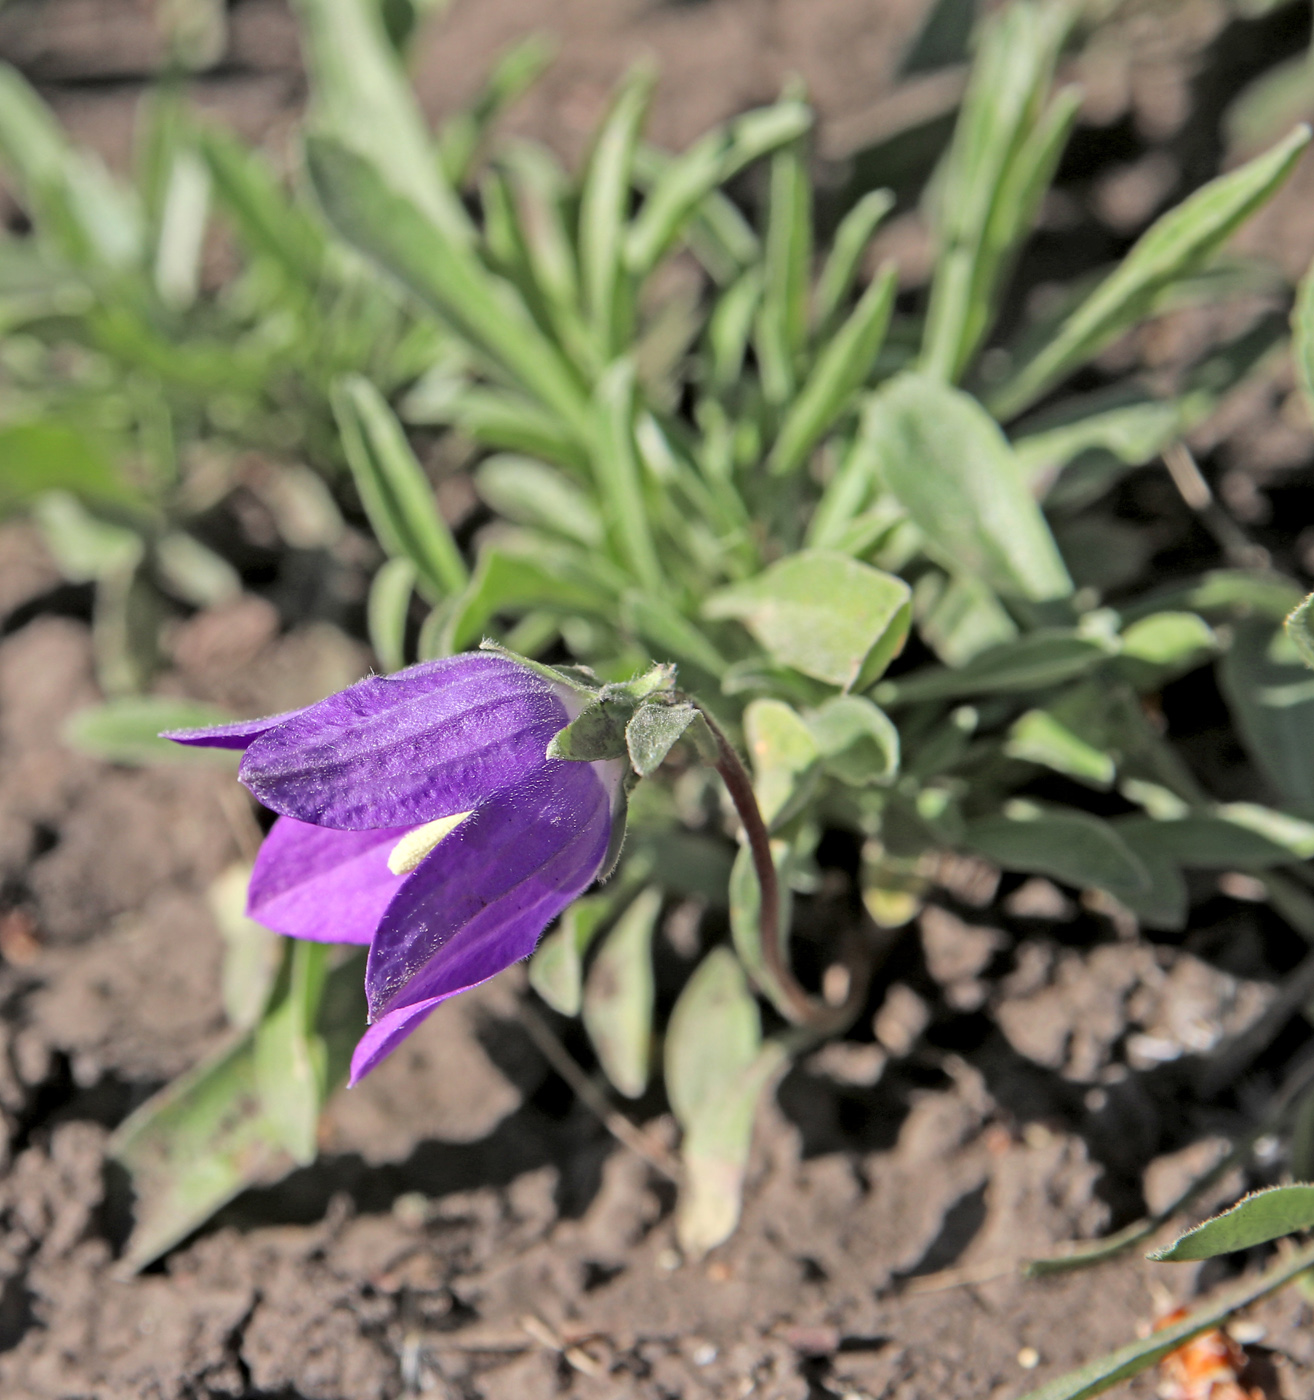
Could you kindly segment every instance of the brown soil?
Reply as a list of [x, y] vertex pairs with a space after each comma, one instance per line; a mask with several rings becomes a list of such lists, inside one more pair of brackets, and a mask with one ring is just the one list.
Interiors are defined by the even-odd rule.
[[[76, 757], [58, 743], [65, 715], [96, 697], [87, 625], [54, 609], [53, 575], [27, 529], [8, 525], [0, 536], [0, 585], [15, 625], [0, 647], [0, 842], [4, 887], [0, 1093], [11, 1161], [0, 1191], [0, 1395], [20, 1397], [299, 1397], [340, 1400], [425, 1394], [486, 1400], [591, 1397], [1005, 1396], [1125, 1340], [1161, 1306], [1154, 1287], [1188, 1297], [1197, 1271], [1127, 1260], [1051, 1282], [1023, 1282], [1011, 1265], [1159, 1205], [1212, 1161], [1244, 1113], [1190, 1106], [1202, 1053], [1265, 1016], [1272, 976], [1123, 936], [1039, 880], [999, 898], [988, 870], [947, 867], [943, 899], [893, 954], [867, 1030], [818, 1052], [788, 1077], [760, 1127], [743, 1226], [730, 1243], [696, 1263], [675, 1251], [670, 1186], [612, 1140], [548, 1069], [517, 1022], [517, 976], [450, 1004], [363, 1086], [332, 1101], [317, 1166], [243, 1198], [160, 1268], [128, 1282], [112, 1272], [131, 1206], [104, 1156], [109, 1127], [225, 1035], [218, 990], [220, 943], [202, 894], [236, 853], [244, 816], [229, 776], [192, 768], [131, 772]], [[364, 668], [364, 654], [324, 623], [279, 636], [271, 608], [250, 597], [221, 614], [201, 614], [172, 635], [173, 687], [265, 712], [295, 704]], [[1294, 1295], [1259, 1310], [1283, 1396], [1314, 1394], [1314, 1350]], [[1229, 915], [1229, 948], [1259, 936], [1240, 904]], [[669, 1139], [673, 1128], [654, 1103], [649, 1130]]]
[[[543, 1062], [518, 1022], [515, 974], [445, 1007], [380, 1071], [330, 1104], [318, 1164], [242, 1199], [149, 1274], [124, 1282], [112, 1269], [131, 1222], [131, 1201], [104, 1156], [109, 1130], [148, 1095], [223, 1040], [218, 937], [203, 894], [239, 850], [251, 818], [230, 777], [194, 767], [135, 773], [74, 756], [58, 742], [64, 717], [96, 698], [85, 593], [64, 587], [29, 530], [0, 528], [0, 1154], [0, 1395], [20, 1400], [443, 1397], [450, 1400], [943, 1398], [1011, 1396], [1134, 1335], [1165, 1303], [1218, 1281], [1220, 1269], [1121, 1261], [1045, 1282], [1020, 1279], [1015, 1261], [1118, 1226], [1167, 1201], [1256, 1116], [1301, 1032], [1267, 1009], [1300, 951], [1256, 906], [1212, 890], [1185, 945], [1156, 944], [1040, 881], [997, 883], [979, 870], [947, 869], [940, 901], [896, 948], [854, 1037], [821, 1050], [787, 1077], [760, 1124], [742, 1229], [706, 1261], [683, 1261], [674, 1247], [671, 1187], [616, 1144]], [[675, 146], [803, 72], [823, 117], [818, 144], [838, 185], [864, 149], [952, 98], [953, 75], [893, 85], [899, 54], [925, 8], [921, 0], [711, 0], [698, 4], [459, 0], [415, 56], [427, 110], [437, 118], [466, 100], [498, 49], [533, 27], [560, 36], [559, 64], [513, 122], [575, 156], [624, 64], [646, 49], [664, 64], [652, 134]], [[1222, 4], [1190, 0], [1166, 23], [1132, 17], [1080, 61], [1090, 93], [1081, 141], [1041, 242], [1035, 281], [1061, 262], [1073, 218], [1115, 252], [1165, 200], [1207, 177], [1222, 155], [1211, 125], [1230, 90], [1220, 55], [1246, 41], [1292, 44], [1279, 28], [1230, 30]], [[126, 164], [134, 99], [160, 54], [145, 0], [15, 0], [0, 13], [0, 50], [38, 80], [76, 134]], [[283, 710], [343, 684], [369, 663], [362, 649], [324, 621], [284, 631], [270, 603], [250, 596], [223, 613], [198, 615], [172, 635], [169, 686], [252, 713]], [[1309, 505], [1310, 435], [1281, 366], [1235, 399], [1200, 439], [1223, 483], [1292, 568]], [[303, 96], [293, 27], [275, 0], [238, 0], [223, 61], [196, 80], [197, 96], [250, 135], [279, 137]], [[1314, 1346], [1301, 1297], [1292, 1291], [1256, 1310], [1255, 1382], [1288, 1400], [1314, 1395]], [[1250, 238], [1294, 273], [1311, 254], [1308, 163]], [[1221, 1093], [1198, 1092], [1220, 1044], [1256, 1029]], [[886, 236], [915, 264], [926, 238], [910, 212]], [[1220, 1183], [1211, 1206], [1281, 1168], [1262, 1152], [1247, 1175]], [[1124, 350], [1149, 365], [1173, 360], [1164, 329]], [[640, 1106], [655, 1137], [674, 1133], [657, 1096]], [[663, 955], [690, 958], [687, 930]]]

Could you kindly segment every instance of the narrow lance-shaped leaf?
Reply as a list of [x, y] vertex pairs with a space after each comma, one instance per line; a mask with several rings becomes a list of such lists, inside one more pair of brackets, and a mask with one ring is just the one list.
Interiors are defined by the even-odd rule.
[[1298, 382], [1305, 400], [1308, 412], [1314, 417], [1314, 264], [1310, 266], [1300, 283], [1291, 316], [1292, 348]]
[[459, 189], [469, 177], [480, 150], [490, 131], [506, 110], [536, 82], [553, 59], [553, 45], [540, 34], [531, 34], [511, 47], [497, 60], [482, 90], [472, 104], [449, 119], [441, 129], [437, 142], [439, 157], [445, 177], [454, 189]]
[[774, 475], [787, 475], [801, 466], [812, 449], [846, 409], [851, 407], [855, 392], [864, 384], [885, 337], [897, 287], [897, 270], [886, 265], [873, 280], [846, 322], [823, 347], [810, 373], [787, 412], [778, 438], [768, 459], [768, 470]]
[[759, 314], [757, 343], [765, 394], [772, 405], [784, 406], [795, 388], [799, 360], [805, 347], [807, 328], [807, 297], [812, 248], [811, 190], [802, 137], [777, 152], [772, 157], [763, 303]]
[[688, 220], [707, 195], [753, 161], [804, 134], [812, 126], [812, 113], [802, 102], [788, 101], [745, 114], [727, 125], [710, 131], [686, 152], [670, 161], [649, 191], [644, 204], [625, 239], [625, 263], [638, 278], [647, 274], [678, 238]]
[[687, 982], [671, 1014], [665, 1045], [665, 1081], [674, 1113], [686, 1133], [682, 1156], [686, 1172], [677, 1213], [677, 1232], [682, 1248], [696, 1258], [729, 1236], [738, 1220], [753, 1119], [760, 1093], [785, 1059], [775, 1044], [763, 1055], [759, 1012], [737, 959], [727, 948], [717, 948], [706, 957]]
[[671, 657], [683, 666], [687, 664], [704, 672], [711, 677], [721, 678], [727, 667], [727, 659], [700, 628], [691, 621], [663, 594], [630, 589], [621, 597], [621, 621], [648, 643], [652, 653]]
[[1311, 137], [1308, 126], [1300, 126], [1269, 151], [1236, 170], [1215, 179], [1159, 219], [1138, 241], [1116, 270], [1063, 322], [1056, 335], [989, 398], [989, 409], [1000, 419], [1011, 419], [1104, 347], [1111, 339], [1146, 313], [1156, 298], [1171, 282], [1196, 270], [1287, 178]]
[[592, 497], [575, 486], [555, 468], [526, 456], [498, 454], [484, 460], [475, 471], [476, 491], [486, 503], [505, 518], [520, 524], [548, 530], [591, 548], [597, 548], [604, 539], [604, 527], [600, 513]]
[[[252, 1028], [141, 1105], [116, 1131], [110, 1142], [110, 1154], [130, 1172], [136, 1201], [134, 1230], [118, 1269], [126, 1275], [138, 1271], [193, 1231], [225, 1203], [250, 1186], [279, 1179], [295, 1164], [282, 1142], [280, 1126], [271, 1123], [260, 1091], [256, 1061], [256, 1031]], [[364, 1030], [363, 955], [354, 955], [330, 972], [319, 1001], [318, 1034], [323, 1037], [325, 1086], [330, 1089], [345, 1080], [352, 1046]]]
[[529, 964], [529, 980], [532, 987], [545, 1002], [560, 1014], [573, 1017], [579, 1013], [583, 988], [583, 959], [594, 938], [614, 912], [617, 902], [615, 894], [587, 896], [577, 899], [562, 915], [556, 927], [547, 934], [538, 946]]
[[142, 539], [135, 531], [99, 518], [86, 509], [74, 494], [61, 490], [47, 490], [33, 502], [31, 513], [46, 546], [64, 578], [73, 583], [84, 583], [134, 568], [142, 558], [144, 547]]
[[548, 607], [591, 615], [609, 615], [612, 606], [607, 594], [575, 570], [564, 566], [572, 562], [567, 555], [553, 557], [549, 549], [535, 548], [532, 553], [513, 552], [504, 548], [484, 547], [468, 586], [452, 604], [441, 625], [441, 654], [451, 654], [477, 642], [495, 616], [502, 612]]
[[[797, 1012], [784, 989], [780, 987], [770, 969], [764, 948], [761, 924], [761, 889], [751, 852], [747, 844], [741, 844], [732, 867], [729, 884], [730, 921], [733, 944], [741, 964], [755, 986], [767, 996], [783, 1016], [790, 1017]], [[777, 871], [780, 897], [778, 935], [781, 954], [787, 958], [788, 934], [792, 918], [792, 894], [787, 879], [791, 854], [789, 842], [774, 838], [771, 843], [772, 859]]]
[[581, 384], [552, 343], [539, 331], [512, 287], [490, 273], [460, 244], [452, 240], [411, 200], [393, 191], [375, 167], [339, 140], [313, 136], [307, 140], [307, 158], [313, 185], [327, 216], [342, 236], [393, 275], [442, 317], [449, 320], [545, 406], [552, 409], [580, 442], [588, 441], [592, 426]]
[[1033, 804], [1015, 801], [999, 816], [978, 819], [968, 824], [964, 843], [1005, 869], [1046, 876], [1080, 888], [1095, 886], [1116, 895], [1124, 891], [1134, 894], [1149, 887], [1149, 876], [1129, 846], [1109, 823], [1075, 810], [1037, 807]]
[[211, 180], [208, 168], [192, 148], [179, 147], [172, 161], [164, 195], [155, 254], [154, 279], [156, 291], [164, 303], [174, 309], [188, 308], [195, 301], [199, 288], [202, 250], [210, 209]]
[[1189, 1230], [1171, 1245], [1151, 1253], [1148, 1258], [1161, 1262], [1195, 1261], [1250, 1248], [1291, 1234], [1314, 1229], [1314, 1185], [1297, 1184], [1274, 1187], [1252, 1193], [1224, 1212]]
[[956, 380], [986, 320], [981, 304], [993, 290], [991, 273], [1003, 250], [991, 246], [991, 234], [1018, 233], [1002, 204], [1014, 165], [1020, 160], [1050, 82], [1057, 54], [1072, 15], [1065, 6], [1021, 3], [1006, 7], [985, 25], [938, 196], [939, 247], [921, 365], [926, 374], [948, 381]]
[[474, 236], [473, 225], [451, 186], [444, 179], [413, 92], [384, 28], [381, 7], [370, 0], [296, 0], [295, 7], [311, 82], [312, 123], [317, 131], [348, 145], [380, 173], [388, 187], [414, 204], [456, 247], [470, 247]]
[[880, 189], [868, 192], [847, 212], [836, 230], [831, 248], [816, 284], [812, 316], [816, 340], [825, 341], [833, 331], [841, 313], [843, 305], [857, 278], [868, 243], [879, 225], [897, 202], [893, 191]]
[[[728, 285], [759, 260], [761, 248], [757, 235], [733, 202], [721, 190], [711, 190], [695, 210], [687, 229], [687, 238], [691, 249], [715, 282], [721, 286]], [[667, 169], [674, 158], [655, 147], [640, 141], [635, 148], [633, 167], [635, 182], [641, 190], [650, 191]]]
[[99, 160], [88, 151], [74, 148], [43, 101], [15, 68], [0, 62], [0, 158], [18, 178], [24, 200], [40, 234], [79, 265], [121, 270], [132, 264], [140, 255], [142, 231], [139, 212], [127, 192], [119, 187]]
[[125, 696], [75, 711], [65, 723], [62, 738], [71, 748], [103, 761], [133, 765], [198, 763], [233, 769], [233, 751], [185, 747], [157, 737], [165, 730], [212, 725], [230, 720], [233, 716], [217, 707], [175, 696]]
[[451, 422], [473, 441], [483, 446], [527, 454], [562, 467], [579, 480], [588, 480], [591, 456], [584, 446], [584, 438], [572, 432], [573, 425], [517, 393], [481, 386], [462, 389], [452, 400], [449, 414], [442, 420]]
[[251, 869], [248, 864], [238, 862], [228, 867], [211, 883], [206, 892], [206, 902], [225, 944], [222, 978], [222, 996], [225, 1013], [231, 1026], [240, 1030], [247, 1030], [258, 1022], [267, 1007], [283, 959], [284, 939], [247, 917], [245, 912]]
[[315, 1027], [332, 948], [331, 944], [292, 939], [289, 958], [289, 979], [286, 994], [255, 1027], [255, 1076], [264, 1111], [278, 1141], [298, 1165], [308, 1165], [316, 1157], [318, 1120], [327, 1088], [326, 1048]]
[[1028, 1393], [1022, 1400], [1087, 1400], [1144, 1371], [1201, 1332], [1220, 1326], [1231, 1314], [1250, 1305], [1314, 1266], [1314, 1244], [1279, 1256], [1275, 1263], [1257, 1276], [1249, 1276], [1209, 1300], [1184, 1319], [1107, 1354]]
[[928, 551], [951, 572], [978, 577], [999, 593], [1039, 600], [1068, 596], [1073, 587], [1045, 519], [1029, 491], [1016, 458], [997, 424], [972, 397], [925, 375], [903, 374], [894, 379], [874, 398], [861, 428], [880, 448], [883, 479], [924, 534]]
[[1301, 659], [1307, 667], [1314, 668], [1314, 613], [1311, 608], [1314, 603], [1314, 594], [1310, 594], [1287, 618], [1284, 624], [1285, 630]]
[[655, 81], [655, 73], [648, 64], [638, 64], [631, 71], [617, 93], [607, 117], [597, 135], [584, 178], [579, 215], [579, 246], [585, 310], [603, 359], [609, 359], [621, 343], [618, 338], [618, 286], [622, 273], [624, 228], [633, 180], [632, 167], [635, 149]]
[[723, 393], [737, 381], [741, 373], [755, 315], [761, 299], [762, 289], [762, 269], [754, 267], [741, 275], [718, 299], [707, 324], [706, 339], [711, 358], [710, 386], [716, 391]]
[[265, 158], [258, 151], [248, 148], [223, 128], [206, 126], [196, 134], [197, 148], [211, 174], [217, 203], [230, 218], [237, 233], [251, 253], [273, 258], [288, 278], [311, 289], [317, 285], [322, 270], [327, 244], [324, 232], [308, 213], [294, 204], [280, 188]]
[[582, 1013], [584, 1024], [609, 1081], [621, 1093], [633, 1099], [642, 1095], [647, 1085], [650, 1066], [654, 988], [651, 960], [651, 941], [662, 902], [662, 891], [650, 887], [637, 897], [608, 934], [590, 970], [584, 988]]
[[411, 600], [417, 577], [414, 564], [408, 557], [394, 557], [387, 560], [377, 571], [372, 581], [367, 603], [367, 627], [370, 643], [384, 672], [397, 671], [405, 665], [405, 645], [407, 624]]
[[1245, 746], [1274, 788], [1299, 810], [1314, 804], [1314, 677], [1303, 661], [1296, 644], [1285, 632], [1258, 618], [1242, 618], [1233, 624], [1233, 642], [1219, 664], [1220, 685]]
[[661, 587], [663, 576], [652, 535], [634, 440], [635, 380], [633, 363], [627, 359], [618, 361], [605, 372], [597, 388], [599, 424], [598, 445], [594, 460], [596, 480], [608, 526], [620, 558], [625, 559], [635, 577], [649, 590]]
[[671, 1013], [664, 1046], [664, 1081], [673, 1112], [681, 1125], [687, 1129], [701, 1110], [717, 1098], [751, 1064], [761, 1045], [760, 1015], [738, 959], [728, 948], [718, 947], [707, 955], [688, 979]]
[[412, 451], [401, 426], [378, 390], [364, 377], [351, 374], [334, 386], [332, 401], [345, 452], [362, 501], [379, 540], [392, 557], [408, 559], [414, 567], [417, 585], [431, 602], [463, 589], [469, 576], [452, 536], [438, 511], [435, 495]]
[[744, 1071], [692, 1117], [681, 1151], [686, 1176], [677, 1210], [677, 1238], [686, 1252], [696, 1258], [731, 1236], [738, 1223], [755, 1119], [763, 1094], [788, 1066], [788, 1051], [778, 1040], [768, 1041]]
[[986, 336], [996, 313], [999, 294], [1017, 259], [1049, 187], [1083, 103], [1084, 91], [1075, 84], [1061, 89], [1035, 123], [1011, 163], [992, 213], [974, 279], [972, 303], [959, 353], [957, 371], [960, 375]]

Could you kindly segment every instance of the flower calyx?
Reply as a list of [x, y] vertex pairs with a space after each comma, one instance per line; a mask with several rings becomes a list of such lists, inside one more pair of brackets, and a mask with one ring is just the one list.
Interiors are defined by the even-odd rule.
[[554, 736], [548, 747], [547, 757], [575, 761], [593, 761], [627, 758], [637, 777], [646, 777], [656, 770], [672, 747], [693, 727], [695, 740], [706, 727], [697, 708], [675, 689], [676, 667], [660, 664], [630, 681], [602, 685], [579, 715]]

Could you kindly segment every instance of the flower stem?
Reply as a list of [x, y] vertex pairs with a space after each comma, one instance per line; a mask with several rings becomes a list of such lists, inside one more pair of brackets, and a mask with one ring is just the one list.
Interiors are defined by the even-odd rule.
[[750, 777], [733, 745], [711, 715], [699, 704], [698, 709], [716, 742], [715, 768], [724, 781], [744, 827], [759, 886], [759, 936], [763, 963], [785, 1002], [781, 1009], [793, 1023], [826, 1034], [848, 1025], [865, 998], [870, 974], [870, 960], [855, 955], [851, 947], [844, 963], [848, 976], [847, 994], [841, 1006], [831, 1006], [810, 996], [797, 980], [786, 958], [781, 935], [779, 877], [772, 854], [770, 836], [757, 802]]

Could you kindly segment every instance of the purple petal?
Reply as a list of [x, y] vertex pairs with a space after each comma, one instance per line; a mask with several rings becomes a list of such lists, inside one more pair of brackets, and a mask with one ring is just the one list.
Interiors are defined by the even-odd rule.
[[380, 922], [367, 963], [366, 988], [372, 1018], [472, 987], [529, 954], [546, 925], [595, 879], [609, 846], [613, 789], [600, 775], [601, 764], [546, 761], [532, 779], [486, 803], [435, 848], [403, 883]]
[[312, 826], [283, 816], [276, 822], [259, 850], [250, 884], [247, 910], [249, 917], [280, 934], [317, 941], [368, 944], [402, 881], [387, 868], [388, 853], [408, 828], [389, 828], [360, 832], [346, 832]]
[[389, 1054], [426, 1019], [431, 1012], [448, 997], [438, 996], [404, 1007], [387, 1014], [367, 1030], [354, 1051], [351, 1063], [349, 1085], [353, 1086]]
[[472, 808], [542, 768], [547, 743], [572, 717], [554, 686], [533, 670], [496, 655], [468, 654], [414, 667], [387, 677], [371, 677], [302, 711], [250, 744], [239, 775], [259, 801], [279, 813], [322, 826], [353, 830], [415, 825]]
[[164, 731], [158, 736], [183, 745], [235, 749], [245, 749], [255, 740], [272, 728], [300, 715], [303, 710], [295, 710], [267, 717], [234, 721], [211, 726]]

